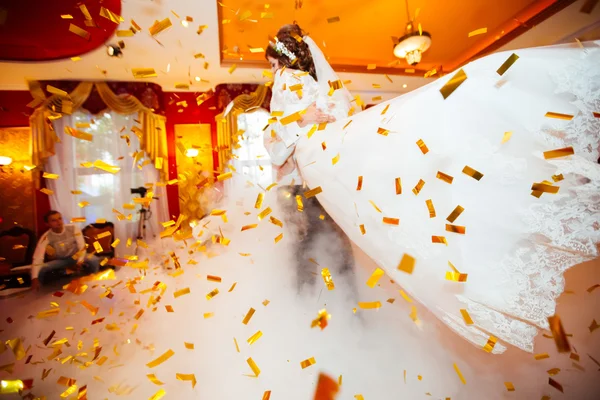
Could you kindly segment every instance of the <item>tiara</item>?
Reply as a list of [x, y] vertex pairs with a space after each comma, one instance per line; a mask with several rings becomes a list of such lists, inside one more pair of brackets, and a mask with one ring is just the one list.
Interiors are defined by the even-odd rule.
[[276, 43], [270, 42], [271, 47], [279, 54], [282, 54], [288, 57], [291, 62], [295, 61], [297, 57], [296, 56], [293, 52], [289, 51], [284, 44], [276, 39]]

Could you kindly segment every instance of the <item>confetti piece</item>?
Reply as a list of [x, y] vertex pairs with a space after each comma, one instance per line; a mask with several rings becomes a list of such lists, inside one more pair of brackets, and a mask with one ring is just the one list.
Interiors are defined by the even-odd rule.
[[313, 400], [335, 400], [336, 396], [339, 391], [339, 386], [341, 386], [342, 377], [341, 374], [336, 384], [336, 381], [325, 374], [321, 373], [320, 372]]
[[395, 178], [395, 191], [397, 195], [403, 194], [402, 193], [401, 178], [397, 177], [399, 178]]
[[455, 362], [453, 365], [453, 366], [459, 378], [463, 384], [466, 384], [466, 381], [461, 372], [459, 368]]
[[330, 272], [328, 268], [323, 268], [321, 272], [322, 277], [326, 286], [328, 290], [334, 290], [335, 286]]
[[425, 180], [424, 182], [421, 178], [419, 181], [412, 190], [412, 192], [416, 195], [418, 195], [424, 186], [425, 184]]
[[427, 154], [429, 151], [428, 147], [426, 145], [422, 139], [419, 139], [416, 143], [423, 154]]
[[415, 258], [407, 254], [404, 254], [397, 268], [399, 270], [404, 272], [408, 274], [412, 274], [414, 269], [415, 263]]
[[333, 157], [332, 161], [332, 165], [333, 165], [337, 164], [340, 158], [340, 154], [339, 153], [334, 157]]
[[256, 200], [255, 205], [255, 209], [259, 209], [263, 206], [262, 205], [264, 198], [264, 193], [259, 193]]
[[550, 357], [548, 353], [542, 353], [534, 355], [535, 360], [542, 360]]
[[363, 176], [359, 176], [358, 179], [357, 187], [356, 190], [359, 191], [362, 189], [363, 181]]
[[244, 318], [242, 322], [245, 325], [247, 325], [254, 314], [255, 312], [256, 311], [252, 308], [250, 308], [248, 312]]
[[549, 385], [553, 387], [562, 393], [564, 393], [562, 385], [556, 381], [551, 378], [549, 378]]
[[256, 378], [257, 377], [259, 376], [261, 371], [260, 370], [259, 368], [252, 358], [251, 357], [246, 360], [248, 364], [252, 370]]
[[257, 227], [259, 225], [257, 224], [249, 224], [251, 225], [246, 225], [241, 228], [242, 233], [244, 231], [253, 229]]
[[161, 364], [171, 358], [175, 353], [170, 349], [164, 353], [160, 356], [154, 360], [145, 365], [148, 366], [146, 367], [153, 368]]
[[507, 58], [507, 59], [499, 68], [496, 72], [501, 76], [519, 59], [519, 56], [514, 53]]
[[446, 231], [459, 234], [466, 234], [466, 227], [462, 226], [454, 225], [450, 224], [446, 224]]
[[153, 25], [149, 28], [149, 32], [151, 36], [154, 36], [158, 34], [171, 27], [172, 23], [168, 17], [160, 21], [155, 21]]
[[478, 181], [484, 176], [483, 174], [468, 166], [465, 166], [462, 171], [465, 174], [469, 176]]
[[358, 304], [360, 309], [377, 309], [381, 307], [381, 302], [379, 301], [376, 301], [372, 302], [359, 302]]
[[211, 300], [214, 297], [219, 293], [219, 291], [218, 289], [214, 289], [214, 290], [207, 294], [206, 297], [207, 300]]
[[336, 17], [327, 18], [327, 22], [331, 24], [332, 23], [340, 22], [340, 17], [338, 16], [334, 16]]
[[40, 192], [45, 194], [49, 196], [53, 195], [55, 193], [51, 190], [46, 188], [42, 188], [41, 190], [40, 188]]
[[435, 218], [436, 216], [435, 208], [431, 199], [427, 199], [429, 200], [426, 200], [426, 205], [428, 209], [430, 218]]
[[393, 225], [399, 225], [399, 219], [395, 218], [383, 217], [382, 221], [384, 224]]
[[219, 182], [232, 178], [232, 173], [230, 170], [229, 172], [221, 174], [217, 176], [217, 179]]
[[304, 193], [305, 198], [308, 199], [322, 193], [322, 188], [319, 186], [315, 188], [308, 191]]
[[569, 343], [561, 322], [560, 318], [557, 314], [548, 318], [548, 320], [550, 327], [557, 349], [559, 353], [565, 353], [571, 351], [571, 347]]
[[296, 196], [297, 209], [299, 212], [303, 212], [304, 208], [302, 200], [302, 197], [299, 195]]
[[460, 309], [460, 312], [464, 320], [466, 325], [473, 325], [474, 323], [467, 310], [465, 309]]
[[364, 225], [362, 223], [359, 227], [362, 235], [365, 235], [366, 234], [366, 230]]
[[544, 152], [544, 158], [547, 159], [551, 159], [569, 156], [574, 154], [574, 150], [573, 147], [569, 146], [569, 147], [553, 150]]
[[313, 328], [317, 326], [321, 328], [321, 330], [325, 329], [326, 328], [328, 324], [328, 320], [331, 319], [331, 315], [327, 313], [326, 309], [321, 309], [323, 310], [319, 310], [317, 318], [315, 319], [311, 322], [311, 328]]
[[166, 391], [164, 389], [160, 389], [159, 391], [154, 394], [154, 395], [149, 398], [149, 400], [159, 400], [166, 395]]
[[270, 222], [275, 225], [281, 227], [283, 227], [283, 223], [279, 220], [277, 218], [271, 217], [270, 218]]
[[247, 342], [250, 346], [251, 345], [257, 341], [263, 335], [261, 331], [259, 330], [249, 338], [248, 337]]
[[449, 184], [452, 184], [454, 178], [451, 176], [444, 173], [440, 171], [438, 171], [436, 175], [436, 178], [441, 180]]
[[268, 390], [263, 393], [263, 395], [262, 400], [270, 400], [271, 391], [269, 390]]
[[504, 384], [506, 387], [507, 391], [511, 392], [514, 391], [515, 391], [515, 389], [514, 385], [510, 382], [504, 382]]
[[487, 33], [487, 29], [485, 26], [484, 28], [480, 28], [475, 30], [468, 33], [468, 36], [469, 38], [475, 36]]
[[132, 68], [131, 71], [134, 78], [139, 79], [149, 78], [158, 76], [154, 68]]
[[498, 339], [496, 337], [492, 336], [490, 336], [487, 342], [485, 346], [484, 344], [483, 350], [489, 353], [491, 353], [496, 344]]
[[509, 141], [509, 140], [512, 136], [513, 132], [509, 131], [510, 132], [505, 132], [502, 139], [501, 143], [503, 144]]
[[369, 278], [366, 283], [366, 285], [372, 288], [374, 288], [377, 283], [381, 278], [384, 274], [383, 270], [379, 268], [376, 268], [376, 269]]
[[569, 114], [565, 114], [553, 112], [547, 112], [545, 115], [545, 117], [549, 118], [567, 120], [571, 120], [575, 117], [574, 116]]
[[274, 238], [274, 243], [277, 243], [283, 239], [284, 234], [282, 233], [279, 234], [279, 235]]
[[303, 360], [300, 364], [303, 370], [304, 369], [315, 364], [316, 362], [315, 358], [313, 357], [310, 358], [305, 360]]
[[177, 298], [179, 297], [190, 293], [190, 289], [189, 288], [185, 288], [174, 292], [174, 297]]
[[55, 174], [44, 172], [42, 177], [47, 179], [51, 179], [55, 180], [59, 178], [59, 175], [57, 174]]
[[466, 80], [467, 76], [461, 68], [440, 90], [440, 92], [445, 100]]
[[176, 378], [177, 380], [186, 381], [190, 381], [192, 386], [192, 388], [194, 388], [197, 382], [194, 374], [188, 374], [176, 373]]
[[557, 186], [553, 186], [549, 184], [541, 183], [534, 183], [531, 188], [531, 189], [534, 193], [537, 192], [545, 193], [554, 194], [558, 193], [560, 188]]
[[228, 291], [228, 292], [232, 292], [236, 286], [237, 284], [237, 282], [234, 282]]
[[160, 386], [164, 384], [164, 383], [159, 380], [155, 375], [156, 374], [147, 374], [148, 379], [153, 383], [156, 385]]
[[69, 27], [69, 31], [77, 35], [85, 40], [89, 40], [91, 38], [91, 34], [87, 31], [71, 23]]

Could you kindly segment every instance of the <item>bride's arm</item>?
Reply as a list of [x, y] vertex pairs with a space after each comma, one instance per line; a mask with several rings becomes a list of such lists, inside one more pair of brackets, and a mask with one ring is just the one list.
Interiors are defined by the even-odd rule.
[[264, 137], [264, 144], [272, 163], [278, 167], [284, 165], [293, 152], [295, 148], [295, 146], [286, 147], [286, 146], [283, 142], [278, 136], [272, 137], [270, 132], [265, 132]]

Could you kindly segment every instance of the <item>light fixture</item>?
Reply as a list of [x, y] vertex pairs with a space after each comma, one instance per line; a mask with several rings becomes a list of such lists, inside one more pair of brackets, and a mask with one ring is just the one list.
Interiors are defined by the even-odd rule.
[[427, 51], [431, 45], [432, 41], [431, 34], [422, 30], [420, 24], [417, 31], [414, 30], [414, 20], [416, 16], [411, 20], [408, 8], [408, 0], [406, 0], [406, 6], [407, 16], [409, 20], [406, 26], [405, 33], [394, 47], [394, 55], [399, 58], [405, 58], [408, 64], [413, 66], [418, 64], [421, 60], [423, 52]]
[[201, 79], [199, 76], [196, 76], [195, 79], [198, 83]]
[[407, 84], [403, 84], [402, 86], [403, 88], [407, 88]]
[[199, 152], [199, 150], [194, 148], [189, 148], [191, 149], [187, 149], [185, 155], [188, 157], [192, 158], [198, 156]]
[[107, 54], [112, 57], [122, 57], [123, 55], [122, 48], [117, 45], [107, 45]]
[[6, 166], [10, 165], [13, 161], [14, 160], [10, 157], [4, 156], [0, 156], [0, 166]]

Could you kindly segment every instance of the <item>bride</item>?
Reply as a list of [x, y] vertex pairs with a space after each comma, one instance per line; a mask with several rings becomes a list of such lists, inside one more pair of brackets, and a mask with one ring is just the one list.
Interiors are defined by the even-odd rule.
[[266, 56], [275, 71], [271, 115], [281, 115], [274, 127], [303, 178], [320, 203], [355, 244], [371, 257], [394, 281], [462, 337], [492, 353], [504, 352], [506, 343], [530, 352], [539, 329], [550, 329], [548, 319], [555, 314], [555, 301], [564, 289], [563, 274], [569, 267], [598, 256], [600, 237], [600, 167], [597, 163], [600, 140], [600, 70], [600, 49], [592, 42], [584, 48], [571, 45], [497, 53], [469, 64], [427, 86], [356, 115], [352, 113], [358, 108], [314, 41], [296, 25], [283, 26], [273, 43], [269, 44]]

